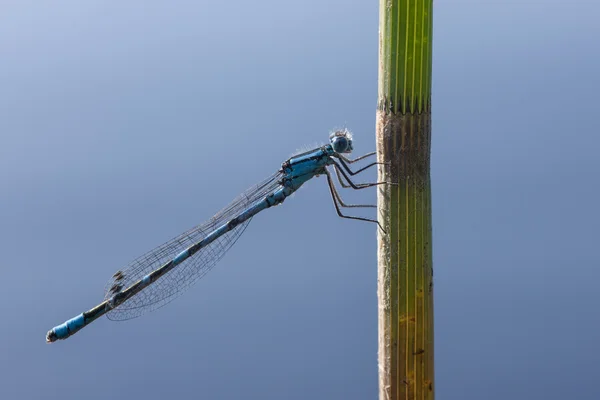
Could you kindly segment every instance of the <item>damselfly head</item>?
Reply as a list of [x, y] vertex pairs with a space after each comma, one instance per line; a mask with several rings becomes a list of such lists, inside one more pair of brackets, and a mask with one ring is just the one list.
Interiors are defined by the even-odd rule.
[[344, 129], [337, 130], [330, 134], [330, 139], [331, 145], [334, 151], [338, 153], [351, 153], [353, 149], [352, 142], [352, 134], [348, 129], [344, 128]]

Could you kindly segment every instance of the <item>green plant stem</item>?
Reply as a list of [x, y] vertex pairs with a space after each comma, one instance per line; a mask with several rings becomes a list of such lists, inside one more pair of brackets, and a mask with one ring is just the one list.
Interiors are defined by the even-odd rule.
[[381, 0], [380, 5], [380, 54], [377, 123], [378, 160], [388, 164], [379, 170], [379, 180], [397, 183], [386, 187], [378, 192], [378, 211], [387, 233], [378, 235], [379, 270], [378, 275], [380, 399], [434, 399], [433, 305], [433, 281], [431, 235], [431, 195], [430, 172], [431, 122], [431, 60], [432, 0]]

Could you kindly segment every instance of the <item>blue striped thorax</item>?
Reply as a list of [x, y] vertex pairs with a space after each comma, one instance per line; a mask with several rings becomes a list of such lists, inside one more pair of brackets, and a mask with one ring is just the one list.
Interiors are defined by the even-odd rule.
[[314, 177], [324, 173], [325, 167], [331, 163], [331, 156], [335, 153], [331, 145], [326, 145], [322, 147], [293, 157], [282, 164], [281, 172], [285, 174], [282, 183], [283, 187], [288, 187], [295, 191], [304, 183]]

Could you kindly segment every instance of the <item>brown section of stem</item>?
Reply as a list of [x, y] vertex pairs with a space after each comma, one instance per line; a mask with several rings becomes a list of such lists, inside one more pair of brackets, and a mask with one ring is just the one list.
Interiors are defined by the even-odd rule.
[[394, 114], [383, 111], [377, 111], [377, 142], [380, 161], [391, 163], [386, 172], [386, 177], [395, 182], [406, 180], [417, 186], [422, 187], [430, 178], [431, 119], [431, 114], [429, 110], [418, 114]]
[[388, 234], [379, 233], [378, 242], [379, 267], [378, 274], [379, 334], [380, 400], [434, 399], [433, 340], [433, 274], [431, 258], [431, 209], [430, 168], [431, 116], [429, 111], [418, 114], [390, 114], [379, 110], [377, 117], [377, 141], [379, 161], [388, 164], [379, 168], [379, 180], [396, 183], [393, 185], [382, 185], [378, 193], [380, 220]]

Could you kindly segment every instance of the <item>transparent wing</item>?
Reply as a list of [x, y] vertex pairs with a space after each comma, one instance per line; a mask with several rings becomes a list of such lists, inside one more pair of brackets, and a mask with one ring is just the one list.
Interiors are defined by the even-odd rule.
[[[107, 313], [107, 317], [112, 320], [125, 320], [137, 317], [147, 312], [160, 308], [179, 296], [189, 287], [213, 268], [243, 233], [250, 221], [248, 220], [226, 233], [171, 270], [147, 287]], [[279, 185], [282, 173], [276, 173], [259, 184], [251, 188], [242, 194], [228, 206], [204, 223], [195, 227], [136, 259], [127, 266], [113, 275], [112, 279], [108, 282], [105, 288], [105, 301], [117, 292], [125, 289], [138, 281], [151, 272], [162, 266], [171, 260], [182, 251], [203, 239], [207, 235], [233, 218], [252, 205], [264, 199], [266, 195], [274, 191]]]

